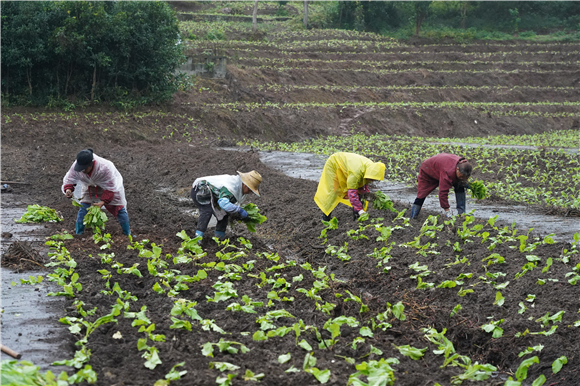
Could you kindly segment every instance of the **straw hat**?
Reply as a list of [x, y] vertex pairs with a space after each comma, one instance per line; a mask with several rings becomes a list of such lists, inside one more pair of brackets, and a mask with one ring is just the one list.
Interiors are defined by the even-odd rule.
[[237, 170], [237, 172], [240, 176], [243, 183], [255, 193], [258, 197], [260, 196], [259, 191], [259, 186], [262, 181], [262, 178], [260, 174], [254, 170], [251, 171], [246, 173], [243, 173]]

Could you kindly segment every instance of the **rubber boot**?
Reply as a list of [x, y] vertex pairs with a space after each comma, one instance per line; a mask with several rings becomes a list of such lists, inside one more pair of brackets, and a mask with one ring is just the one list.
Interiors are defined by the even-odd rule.
[[462, 192], [457, 192], [455, 193], [457, 205], [456, 207], [457, 207], [458, 214], [464, 214], [466, 209], [466, 192], [464, 191]]
[[75, 233], [78, 235], [83, 234], [84, 232], [85, 227], [83, 223], [84, 222], [76, 222], [75, 225]]
[[129, 235], [131, 234], [130, 225], [127, 221], [126, 223], [120, 223], [120, 224], [122, 228], [124, 236], [125, 235]]
[[413, 219], [417, 218], [420, 212], [422, 207], [421, 205], [413, 204], [411, 210], [410, 218]]
[[332, 218], [332, 211], [328, 216], [323, 213], [322, 216], [322, 220], [325, 221], [330, 221]]
[[221, 241], [225, 240], [225, 231], [215, 231], [213, 235]]

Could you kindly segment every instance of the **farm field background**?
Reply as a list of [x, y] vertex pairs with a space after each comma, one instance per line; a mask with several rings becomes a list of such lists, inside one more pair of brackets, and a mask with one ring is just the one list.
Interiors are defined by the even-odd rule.
[[[67, 112], [25, 108], [2, 109], [2, 179], [29, 183], [12, 185], [22, 204], [41, 204], [58, 210], [65, 218], [63, 223], [46, 225], [51, 234], [72, 233], [76, 210], [60, 192], [61, 181], [79, 149], [92, 147], [97, 154], [113, 161], [124, 177], [134, 240], [129, 243], [114, 220], [105, 224], [111, 240], [84, 235], [52, 240], [51, 280], [62, 286], [68, 305], [61, 321], [71, 329], [68, 349], [53, 360], [63, 360], [81, 383], [96, 379], [97, 385], [132, 384], [240, 384], [257, 380], [267, 385], [372, 384], [372, 375], [381, 377], [386, 385], [480, 384], [485, 385], [576, 385], [580, 363], [577, 355], [580, 300], [576, 285], [580, 277], [579, 234], [567, 242], [555, 242], [551, 236], [472, 215], [445, 221], [437, 212], [424, 211], [416, 222], [406, 219], [407, 203], [394, 202], [391, 210], [369, 209], [370, 219], [356, 222], [346, 207], [336, 209], [337, 222], [323, 224], [313, 199], [317, 183], [289, 177], [262, 164], [256, 151], [230, 152], [217, 148], [242, 144], [257, 148], [330, 155], [336, 151], [352, 151], [387, 164], [386, 178], [413, 185], [421, 160], [442, 151], [462, 154], [476, 162], [476, 179], [484, 181], [492, 195], [486, 201], [525, 204], [531, 212], [570, 217], [580, 215], [579, 44], [524, 41], [476, 41], [465, 45], [422, 41], [404, 43], [373, 34], [339, 30], [291, 31], [284, 22], [264, 19], [255, 35], [249, 23], [184, 21], [179, 25], [190, 54], [211, 50], [228, 58], [228, 76], [223, 80], [196, 78], [167, 105], [120, 112], [97, 107]], [[229, 243], [218, 245], [206, 236], [201, 249], [189, 238], [196, 233], [189, 191], [195, 177], [253, 170], [262, 173], [261, 197], [253, 200], [269, 219], [252, 234], [238, 223], [228, 230]], [[536, 149], [468, 147], [464, 144], [525, 145]], [[202, 38], [218, 31], [224, 35], [224, 40], [187, 39], [190, 33]]]

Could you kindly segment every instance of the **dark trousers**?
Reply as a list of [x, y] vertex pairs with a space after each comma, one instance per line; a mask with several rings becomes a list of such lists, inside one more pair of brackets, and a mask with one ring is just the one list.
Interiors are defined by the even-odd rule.
[[[197, 189], [192, 188], [190, 195], [194, 203], [199, 210], [200, 214], [198, 220], [196, 229], [201, 232], [205, 232], [207, 229], [210, 220], [213, 214], [211, 203], [205, 204], [201, 204], [198, 202], [196, 197], [197, 193]], [[228, 221], [229, 216], [227, 215], [222, 218], [223, 219], [218, 221], [215, 230], [221, 232], [225, 232], [227, 227]]]

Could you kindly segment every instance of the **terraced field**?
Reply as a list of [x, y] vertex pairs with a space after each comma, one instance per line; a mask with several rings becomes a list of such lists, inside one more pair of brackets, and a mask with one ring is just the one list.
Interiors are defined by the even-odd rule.
[[[96, 108], [69, 112], [15, 108], [2, 111], [2, 179], [24, 182], [43, 189], [14, 188], [21, 202], [51, 206], [63, 215], [64, 223], [48, 224], [51, 270], [45, 278], [56, 286], [53, 296], [65, 296], [69, 304], [61, 321], [70, 331], [69, 352], [60, 352], [53, 360], [68, 367], [71, 378], [61, 376], [59, 386], [71, 383], [183, 385], [232, 385], [255, 381], [270, 385], [322, 384], [345, 385], [577, 385], [580, 360], [577, 355], [580, 304], [575, 290], [580, 278], [580, 232], [567, 242], [556, 242], [553, 237], [470, 215], [444, 219], [435, 212], [423, 211], [419, 220], [409, 220], [407, 203], [391, 202], [382, 208], [370, 206], [368, 219], [352, 220], [352, 212], [341, 206], [332, 221], [322, 223], [313, 199], [317, 183], [289, 177], [264, 165], [254, 151], [232, 152], [215, 148], [240, 143], [259, 148], [327, 154], [349, 150], [386, 163], [388, 179], [413, 184], [421, 160], [444, 150], [464, 155], [476, 162], [476, 178], [484, 181], [491, 193], [490, 201], [502, 200], [561, 216], [573, 216], [580, 208], [579, 104], [580, 84], [580, 43], [476, 42], [469, 44], [406, 44], [372, 34], [330, 30], [289, 31], [283, 21], [263, 22], [255, 35], [248, 23], [183, 21], [182, 34], [191, 54], [208, 50], [228, 56], [228, 76], [225, 80], [195, 79], [166, 106], [123, 112]], [[60, 193], [62, 179], [78, 150], [87, 147], [115, 163], [123, 175], [134, 238], [127, 240], [114, 220], [100, 233], [71, 236], [76, 209]], [[268, 220], [253, 233], [237, 222], [228, 229], [228, 242], [217, 243], [207, 235], [198, 246], [188, 193], [195, 177], [254, 170], [262, 174], [261, 198], [253, 197]], [[200, 40], [214, 29], [222, 31], [227, 40]], [[529, 145], [535, 149], [486, 147], [482, 145]], [[19, 285], [41, 285], [36, 277]]]

